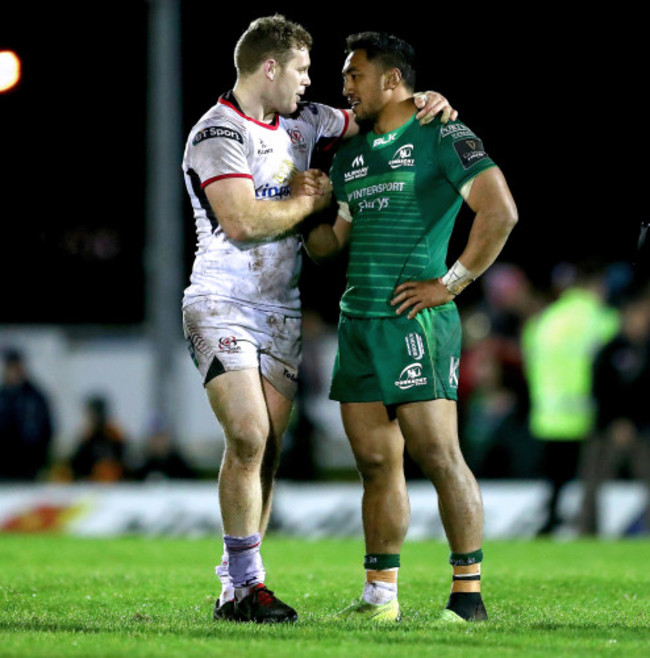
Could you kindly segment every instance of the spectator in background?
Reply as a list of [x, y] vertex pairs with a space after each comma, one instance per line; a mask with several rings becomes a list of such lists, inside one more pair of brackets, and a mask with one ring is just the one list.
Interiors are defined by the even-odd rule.
[[463, 352], [464, 368], [459, 384], [459, 398], [464, 402], [459, 411], [459, 420], [462, 424], [462, 444], [468, 465], [477, 476], [487, 478], [530, 477], [537, 464], [537, 444], [530, 436], [527, 425], [528, 399], [526, 384], [522, 370], [519, 346], [496, 335], [482, 340]]
[[[598, 354], [594, 367], [593, 393], [597, 406], [596, 432], [585, 446], [584, 473], [585, 491], [580, 529], [582, 534], [595, 535], [598, 531], [597, 497], [600, 486], [603, 482], [621, 475], [621, 469], [626, 468], [629, 475], [647, 484], [650, 493], [650, 289], [635, 293], [622, 305], [620, 331]], [[650, 533], [650, 504], [645, 511], [645, 531]]]
[[122, 479], [126, 476], [124, 436], [121, 430], [115, 423], [110, 420], [107, 399], [101, 396], [94, 396], [87, 399], [86, 404], [86, 420], [85, 427], [80, 437], [78, 446], [70, 460], [70, 466], [72, 478], [78, 480], [91, 480], [101, 482], [114, 482]]
[[148, 437], [143, 461], [137, 469], [134, 474], [137, 479], [143, 480], [192, 479], [197, 477], [196, 471], [188, 465], [186, 460], [178, 448], [174, 439], [166, 427], [156, 420]]
[[463, 351], [459, 387], [459, 398], [463, 403], [459, 409], [464, 451], [468, 463], [477, 476], [489, 478], [518, 477], [533, 477], [538, 464], [538, 443], [531, 438], [528, 428], [528, 394], [521, 353], [521, 333], [524, 322], [542, 307], [542, 301], [524, 271], [517, 265], [510, 263], [495, 263], [479, 281], [483, 294], [476, 305], [463, 313], [463, 328], [466, 347]]
[[53, 433], [52, 420], [48, 400], [44, 394], [32, 381], [22, 354], [14, 349], [7, 349], [4, 354], [4, 367], [2, 385], [0, 389], [0, 480], [35, 480], [48, 465], [49, 451]]
[[533, 437], [543, 442], [542, 472], [552, 485], [544, 522], [539, 531], [540, 535], [551, 534], [559, 525], [558, 502], [562, 487], [576, 476], [582, 442], [590, 436], [594, 428], [595, 411], [591, 396], [593, 363], [597, 351], [614, 336], [618, 328], [618, 313], [605, 302], [607, 292], [602, 271], [590, 264], [576, 268], [574, 278], [556, 300], [525, 324], [522, 337], [522, 346], [531, 407], [529, 416], [530, 430]]
[[541, 309], [542, 302], [523, 269], [517, 265], [510, 263], [496, 263], [485, 275], [481, 282], [481, 287], [484, 294], [483, 299], [477, 310], [484, 313], [489, 321], [490, 333], [501, 338], [519, 342], [522, 328], [526, 320]]

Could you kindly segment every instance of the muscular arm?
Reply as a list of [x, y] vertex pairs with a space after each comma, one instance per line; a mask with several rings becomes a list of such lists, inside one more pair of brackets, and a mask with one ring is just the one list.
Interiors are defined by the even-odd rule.
[[352, 224], [338, 215], [333, 225], [327, 224], [320, 224], [311, 231], [305, 243], [305, 248], [311, 259], [318, 263], [334, 256], [342, 250], [348, 243]]
[[[518, 220], [517, 209], [502, 172], [495, 166], [479, 174], [473, 181], [466, 200], [471, 209], [476, 212], [466, 246], [458, 260], [476, 277], [485, 272], [496, 259], [503, 248], [512, 229]], [[409, 281], [397, 287], [390, 305], [397, 306], [396, 314], [400, 314], [409, 309], [408, 317], [412, 318], [422, 309], [436, 306], [446, 303], [454, 298], [440, 278], [424, 281]]]
[[483, 273], [496, 259], [503, 248], [511, 231], [518, 220], [517, 209], [502, 172], [495, 166], [478, 175], [474, 180], [466, 202], [476, 213], [466, 246], [458, 260], [468, 269], [477, 276]]
[[244, 242], [277, 237], [287, 233], [309, 215], [324, 208], [329, 202], [329, 195], [298, 195], [279, 201], [256, 201], [252, 180], [245, 178], [226, 178], [211, 183], [204, 188], [209, 202], [218, 219], [220, 225], [228, 237], [236, 241]]

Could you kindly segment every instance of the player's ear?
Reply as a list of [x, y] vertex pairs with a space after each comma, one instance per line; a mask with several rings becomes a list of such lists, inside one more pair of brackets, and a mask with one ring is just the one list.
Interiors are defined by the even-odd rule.
[[273, 81], [277, 72], [278, 64], [277, 60], [271, 58], [263, 62], [263, 69], [265, 77], [271, 81]]
[[385, 74], [384, 87], [387, 90], [393, 90], [397, 88], [401, 81], [402, 77], [401, 71], [397, 68], [392, 68]]

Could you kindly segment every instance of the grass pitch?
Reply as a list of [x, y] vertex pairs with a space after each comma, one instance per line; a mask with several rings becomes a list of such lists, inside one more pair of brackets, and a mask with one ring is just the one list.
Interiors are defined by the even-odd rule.
[[257, 655], [270, 658], [342, 656], [384, 658], [411, 656], [645, 656], [650, 656], [650, 581], [645, 564], [650, 553], [650, 541], [581, 541], [562, 543], [549, 541], [489, 542], [484, 546], [483, 589], [490, 622], [449, 628], [436, 625], [436, 617], [446, 603], [450, 581], [447, 546], [443, 543], [407, 541], [402, 554], [399, 591], [404, 620], [384, 628], [368, 628], [334, 619], [333, 614], [359, 596], [364, 575], [362, 566], [363, 546], [361, 540], [310, 541], [268, 536], [263, 547], [269, 587], [298, 610], [300, 618], [296, 625], [263, 626], [211, 621], [211, 613], [218, 586], [212, 569], [220, 557], [221, 540], [147, 538], [83, 539], [60, 536], [1, 535], [0, 540], [0, 656], [48, 656], [192, 657]]

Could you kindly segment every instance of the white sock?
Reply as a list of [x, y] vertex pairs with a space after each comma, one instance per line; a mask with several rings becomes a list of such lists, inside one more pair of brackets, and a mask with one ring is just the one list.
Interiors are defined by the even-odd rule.
[[366, 582], [364, 588], [362, 596], [363, 600], [374, 605], [379, 605], [387, 603], [397, 598], [397, 583], [390, 583], [374, 581], [372, 582]]
[[258, 585], [255, 584], [253, 585], [238, 587], [234, 588], [234, 597], [237, 602], [241, 601], [244, 598]]
[[222, 605], [226, 602], [232, 600], [234, 597], [234, 588], [229, 571], [229, 558], [226, 546], [224, 544], [224, 550], [220, 564], [215, 567], [215, 572], [219, 579], [222, 587], [219, 599], [220, 605]]
[[222, 586], [222, 590], [219, 599], [219, 605], [221, 606], [225, 604], [226, 602], [234, 600], [235, 596], [235, 588], [231, 587]]
[[256, 583], [264, 582], [265, 572], [260, 552], [261, 538], [259, 532], [247, 537], [235, 537], [228, 535], [224, 535], [224, 542], [227, 548], [228, 558], [228, 570], [232, 583], [236, 590], [243, 587], [247, 587]]

